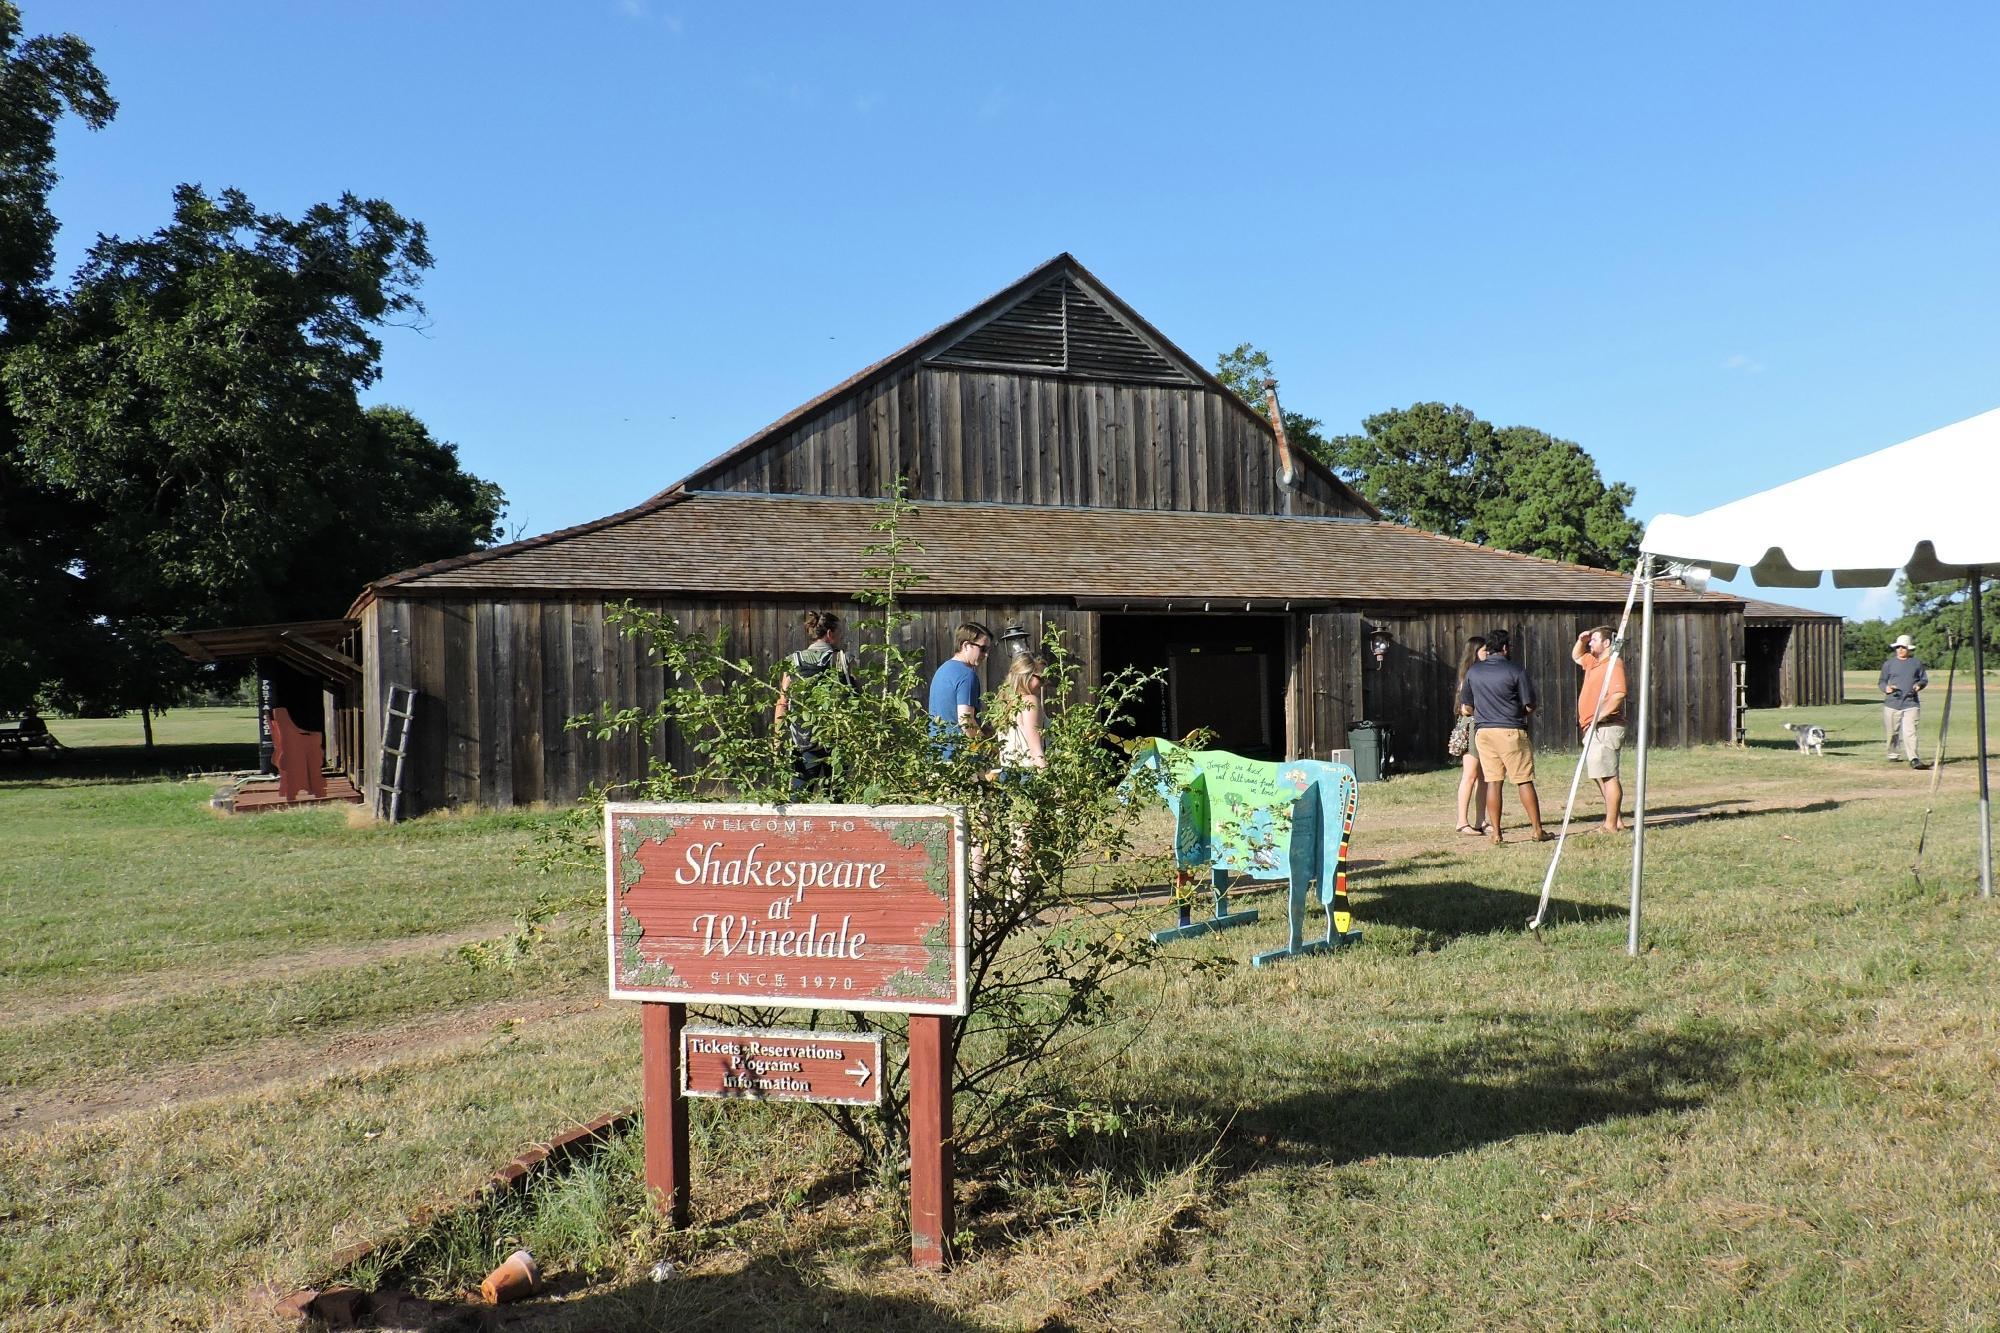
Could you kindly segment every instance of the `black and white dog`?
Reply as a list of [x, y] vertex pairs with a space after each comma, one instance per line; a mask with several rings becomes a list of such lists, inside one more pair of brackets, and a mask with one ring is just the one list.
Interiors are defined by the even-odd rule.
[[1785, 723], [1784, 727], [1795, 734], [1795, 742], [1800, 753], [1822, 756], [1827, 734], [1824, 728], [1818, 725]]

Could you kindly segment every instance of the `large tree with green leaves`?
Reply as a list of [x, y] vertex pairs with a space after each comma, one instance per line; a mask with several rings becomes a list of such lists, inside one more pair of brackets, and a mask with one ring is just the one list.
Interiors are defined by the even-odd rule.
[[[72, 35], [23, 37], [20, 10], [11, 0], [0, 0], [0, 362], [41, 328], [57, 300], [49, 285], [58, 223], [48, 203], [55, 182], [55, 133], [61, 118], [71, 114], [92, 130], [108, 124], [117, 108], [86, 44]], [[76, 595], [80, 583], [74, 571], [82, 555], [91, 513], [78, 499], [39, 481], [18, 457], [18, 425], [0, 393], [0, 712], [13, 711], [33, 697], [44, 677], [77, 669], [89, 661], [96, 625]]]
[[[454, 445], [439, 442], [406, 410], [362, 407], [358, 394], [380, 376], [380, 328], [422, 317], [415, 287], [430, 261], [423, 228], [383, 202], [345, 195], [294, 220], [256, 209], [242, 193], [181, 186], [171, 225], [137, 240], [103, 238], [93, 247], [69, 295], [0, 370], [18, 426], [17, 461], [37, 483], [88, 505], [95, 516], [86, 548], [71, 567], [77, 593], [106, 626], [144, 617], [154, 629], [338, 615], [364, 581], [389, 570], [467, 551], [493, 538], [503, 505], [499, 489], [461, 470]], [[174, 664], [157, 658], [146, 635], [125, 636], [143, 662], [71, 681], [71, 695], [120, 695], [133, 704], [163, 700]]]
[[[1527, 426], [1497, 428], [1462, 405], [1422, 402], [1367, 417], [1359, 434], [1326, 436], [1318, 419], [1284, 411], [1287, 434], [1316, 455], [1392, 521], [1483, 544], [1553, 559], [1605, 568], [1631, 569], [1643, 529], [1626, 513], [1635, 491], [1622, 483], [1607, 484], [1583, 447]], [[1270, 357], [1246, 342], [1217, 359], [1218, 379], [1254, 405], [1263, 405], [1263, 380], [1271, 373]]]
[[[1894, 633], [1909, 633], [1917, 645], [1917, 655], [1934, 667], [1948, 663], [1955, 642], [1963, 652], [1962, 663], [1970, 667], [1972, 625], [1970, 587], [1968, 581], [1913, 582], [1906, 577], [1899, 577], [1896, 586], [1904, 614], [1890, 627]], [[2000, 583], [1989, 580], [1983, 582], [1981, 611], [1988, 664], [2000, 662]], [[1880, 659], [1867, 665], [1879, 667]]]
[[1888, 622], [1881, 620], [1844, 621], [1842, 629], [1843, 668], [1847, 670], [1877, 670], [1891, 653], [1891, 644], [1896, 632]]

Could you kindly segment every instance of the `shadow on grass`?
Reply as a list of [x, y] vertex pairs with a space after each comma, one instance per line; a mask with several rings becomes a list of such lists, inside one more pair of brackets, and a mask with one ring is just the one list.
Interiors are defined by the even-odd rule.
[[[1745, 743], [1745, 749], [1775, 751], [1799, 753], [1807, 758], [1815, 758], [1800, 751], [1795, 739], [1790, 734], [1781, 738], [1750, 738]], [[1867, 749], [1871, 742], [1858, 739], [1843, 739], [1830, 737], [1824, 742], [1823, 749], [1826, 756], [1846, 756], [1851, 752]]]
[[1191, 1086], [1217, 1088], [1217, 1095], [1185, 1097], [1154, 1106], [1160, 1122], [1177, 1128], [1136, 1148], [1132, 1140], [1058, 1147], [1049, 1157], [1089, 1159], [1139, 1189], [1143, 1182], [1213, 1155], [1221, 1179], [1239, 1178], [1275, 1166], [1344, 1166], [1384, 1157], [1436, 1158], [1526, 1136], [1567, 1134], [1618, 1119], [1691, 1111], [1739, 1085], [1760, 1062], [1775, 1059], [1770, 1036], [1706, 1025], [1698, 1032], [1634, 1032], [1630, 1011], [1594, 1011], [1552, 1018], [1543, 1012], [1504, 1012], [1473, 1016], [1479, 1035], [1407, 1052], [1385, 1065], [1358, 1060], [1329, 1074], [1323, 1066], [1272, 1076], [1283, 1085], [1264, 1092], [1241, 1088], [1242, 1067], [1187, 1068]]
[[1348, 1087], [1307, 1087], [1246, 1107], [1237, 1121], [1238, 1158], [1244, 1168], [1276, 1159], [1340, 1165], [1382, 1156], [1439, 1157], [1523, 1136], [1570, 1133], [1616, 1119], [1692, 1110], [1739, 1082], [1749, 1061], [1767, 1042], [1756, 1034], [1621, 1033], [1621, 1015], [1580, 1015], [1553, 1025], [1543, 1014], [1511, 1013], [1495, 1016], [1496, 1029], [1473, 1039], [1409, 1056], [1388, 1077]]
[[733, 1273], [630, 1280], [614, 1284], [593, 1284], [584, 1278], [558, 1279], [546, 1293], [525, 1302], [497, 1309], [477, 1304], [404, 1300], [378, 1294], [367, 1317], [371, 1326], [421, 1328], [446, 1333], [468, 1333], [499, 1328], [550, 1333], [638, 1333], [642, 1330], [740, 1330], [770, 1328], [819, 1328], [958, 1331], [989, 1327], [967, 1321], [947, 1308], [915, 1294], [860, 1294], [817, 1276], [826, 1245], [791, 1246], [756, 1257]]
[[[1500, 889], [1459, 881], [1398, 886], [1356, 903], [1356, 916], [1364, 930], [1371, 925], [1411, 930], [1438, 943], [1465, 936], [1522, 932], [1539, 905], [1539, 894]], [[1552, 899], [1549, 920], [1556, 923], [1585, 923], [1624, 917], [1624, 908]]]
[[1821, 813], [1839, 809], [1843, 803], [1830, 797], [1802, 805], [1791, 805], [1744, 809], [1726, 809], [1721, 807], [1744, 804], [1739, 801], [1716, 802], [1700, 806], [1674, 807], [1647, 807], [1647, 823], [1648, 829], [1699, 823], [1708, 823], [1770, 816]]
[[66, 748], [49, 755], [0, 755], [0, 787], [49, 787], [78, 782], [132, 782], [184, 777], [196, 773], [221, 773], [254, 769], [259, 765], [257, 744], [216, 743], [212, 744], [160, 745], [149, 750], [142, 746], [82, 746]]

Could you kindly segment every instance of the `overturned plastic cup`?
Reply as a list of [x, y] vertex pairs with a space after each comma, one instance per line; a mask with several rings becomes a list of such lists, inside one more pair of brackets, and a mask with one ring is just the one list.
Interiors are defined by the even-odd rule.
[[489, 1304], [495, 1305], [520, 1300], [534, 1293], [540, 1286], [539, 1271], [532, 1256], [526, 1249], [517, 1249], [486, 1276], [481, 1285], [481, 1297]]

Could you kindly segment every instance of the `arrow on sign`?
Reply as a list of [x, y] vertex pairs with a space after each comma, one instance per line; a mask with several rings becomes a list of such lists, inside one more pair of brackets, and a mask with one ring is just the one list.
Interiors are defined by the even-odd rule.
[[865, 1086], [871, 1074], [871, 1070], [864, 1061], [857, 1060], [855, 1065], [843, 1071], [856, 1078], [858, 1087]]

